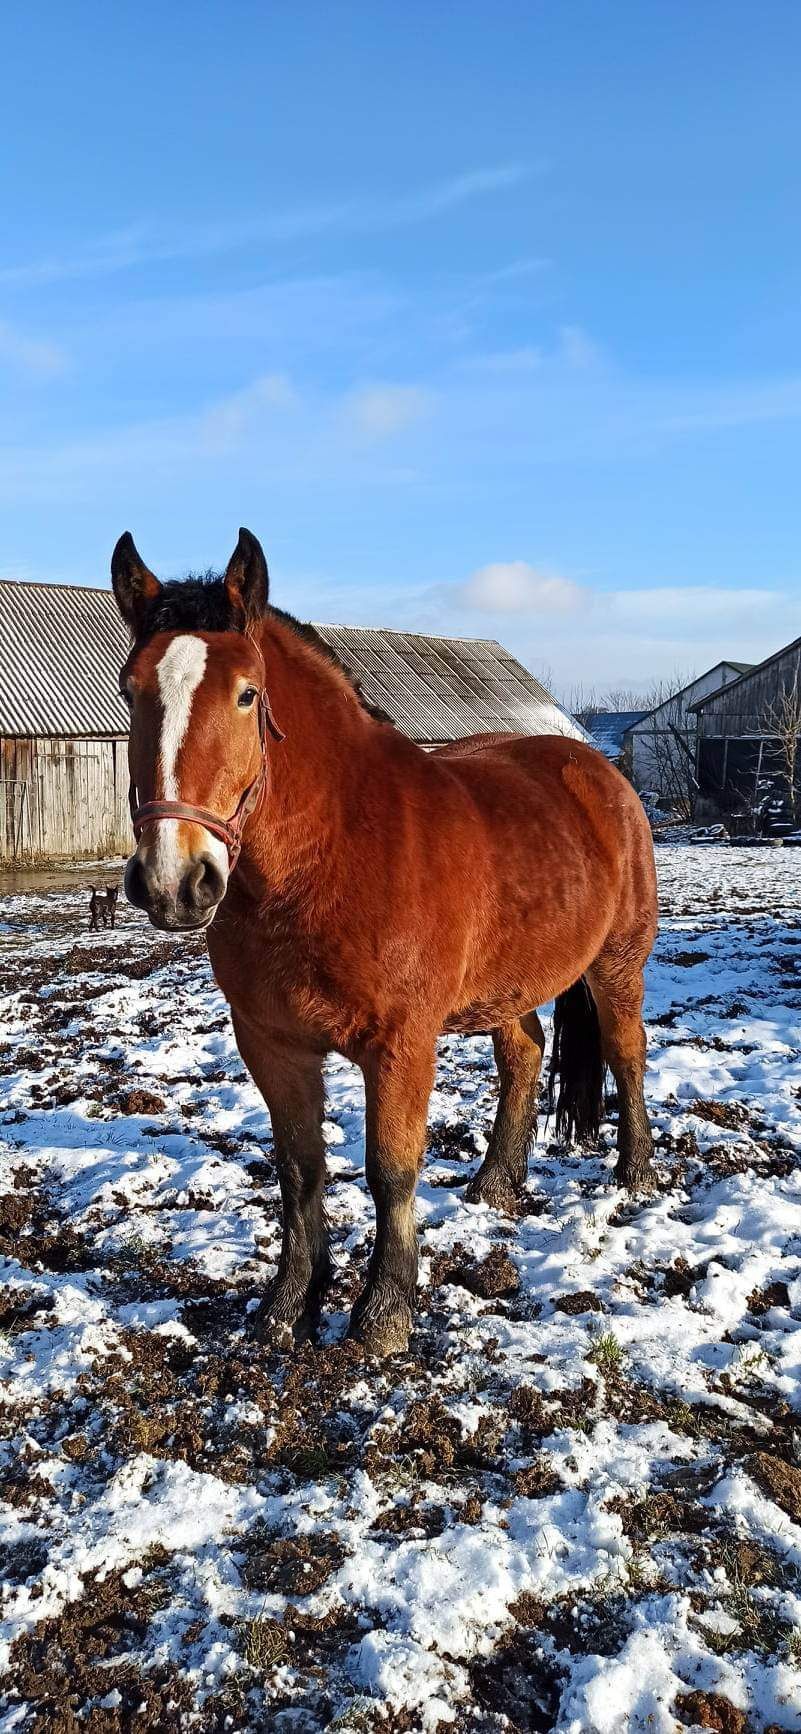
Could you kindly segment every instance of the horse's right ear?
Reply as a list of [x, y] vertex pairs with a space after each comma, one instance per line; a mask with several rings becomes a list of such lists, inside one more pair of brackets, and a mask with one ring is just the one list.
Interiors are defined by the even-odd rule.
[[136, 637], [141, 629], [147, 610], [160, 593], [162, 587], [159, 581], [141, 560], [130, 532], [126, 531], [119, 539], [112, 554], [111, 571], [113, 590], [121, 615]]

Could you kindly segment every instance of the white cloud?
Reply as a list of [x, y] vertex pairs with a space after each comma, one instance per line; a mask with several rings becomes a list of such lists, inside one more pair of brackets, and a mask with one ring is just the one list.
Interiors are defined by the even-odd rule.
[[374, 384], [357, 389], [347, 395], [343, 404], [343, 413], [346, 424], [359, 434], [370, 439], [382, 439], [397, 433], [426, 414], [431, 406], [432, 395], [420, 386], [387, 384]]
[[458, 588], [460, 599], [467, 607], [480, 611], [504, 613], [545, 612], [551, 614], [573, 613], [581, 604], [583, 593], [574, 582], [557, 574], [542, 571], [522, 560], [508, 562], [489, 564], [477, 570], [465, 584]]
[[19, 371], [43, 379], [53, 377], [64, 372], [67, 366], [67, 359], [63, 350], [57, 345], [47, 340], [31, 338], [22, 333], [7, 321], [0, 319], [0, 364], [6, 364]]

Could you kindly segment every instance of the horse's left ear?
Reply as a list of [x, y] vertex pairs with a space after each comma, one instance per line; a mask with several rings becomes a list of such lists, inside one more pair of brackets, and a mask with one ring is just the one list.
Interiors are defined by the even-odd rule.
[[240, 527], [238, 543], [225, 572], [224, 581], [229, 598], [237, 613], [243, 614], [245, 623], [249, 624], [263, 616], [268, 604], [269, 580], [267, 564], [260, 542], [246, 529]]

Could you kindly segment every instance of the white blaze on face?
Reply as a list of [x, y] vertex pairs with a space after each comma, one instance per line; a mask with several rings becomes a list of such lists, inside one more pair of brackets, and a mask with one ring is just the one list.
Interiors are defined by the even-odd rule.
[[180, 635], [172, 640], [157, 666], [157, 679], [163, 714], [160, 748], [160, 761], [164, 800], [180, 800], [176, 771], [177, 758], [188, 728], [195, 693], [202, 680], [207, 660], [207, 645], [203, 640], [189, 635]]
[[[208, 650], [204, 640], [188, 634], [182, 634], [172, 639], [159, 662], [156, 672], [162, 711], [162, 721], [159, 754], [163, 798], [169, 802], [182, 799], [177, 774], [177, 759], [188, 730], [194, 698], [205, 673]], [[162, 886], [176, 889], [186, 864], [179, 853], [179, 820], [165, 820], [153, 827], [152, 862]], [[205, 845], [227, 880], [228, 866], [227, 850], [221, 840], [207, 832]]]

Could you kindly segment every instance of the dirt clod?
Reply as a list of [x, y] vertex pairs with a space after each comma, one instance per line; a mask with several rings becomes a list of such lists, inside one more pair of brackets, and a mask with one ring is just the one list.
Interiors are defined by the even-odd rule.
[[756, 1482], [794, 1522], [801, 1523], [801, 1470], [777, 1457], [764, 1452], [757, 1452], [748, 1459], [746, 1466]]
[[163, 1099], [154, 1093], [142, 1088], [134, 1088], [119, 1093], [116, 1098], [116, 1105], [120, 1112], [129, 1115], [148, 1115], [159, 1114], [166, 1111], [166, 1104]]
[[675, 1702], [677, 1711], [685, 1725], [695, 1726], [715, 1731], [719, 1734], [747, 1734], [748, 1725], [745, 1713], [721, 1695], [699, 1691], [694, 1691], [678, 1695]]
[[591, 1291], [577, 1291], [554, 1299], [555, 1310], [560, 1311], [571, 1316], [575, 1316], [590, 1312], [598, 1313], [603, 1311], [601, 1300]]

